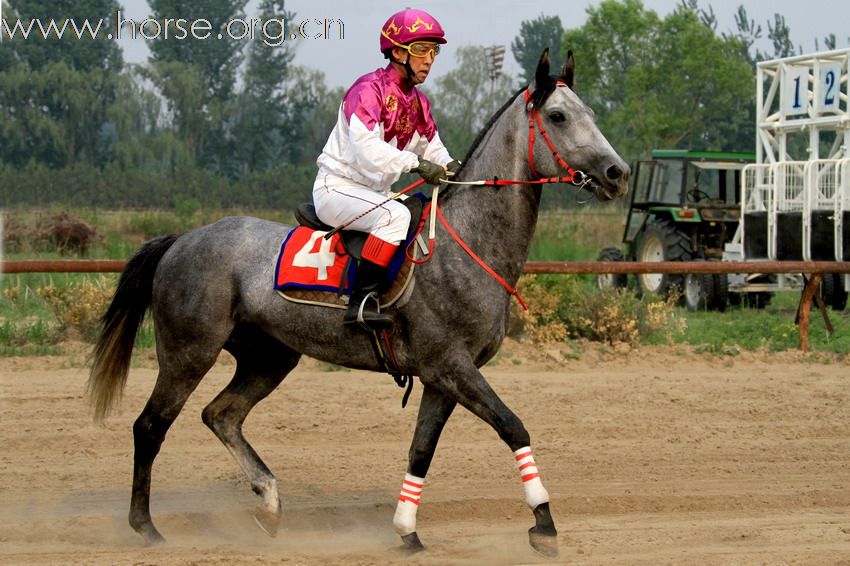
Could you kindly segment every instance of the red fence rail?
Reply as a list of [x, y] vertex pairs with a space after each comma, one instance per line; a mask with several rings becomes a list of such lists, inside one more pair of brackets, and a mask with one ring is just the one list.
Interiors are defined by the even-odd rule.
[[[622, 262], [580, 261], [576, 262], [526, 262], [524, 273], [539, 274], [630, 274], [653, 273], [747, 273], [780, 274], [799, 273], [811, 275], [802, 294], [798, 312], [798, 319], [800, 330], [800, 348], [806, 351], [810, 348], [808, 335], [811, 304], [820, 284], [822, 273], [850, 273], [850, 262], [763, 261], [743, 262], [694, 261], [684, 262]], [[13, 260], [0, 262], [0, 273], [102, 273], [122, 271], [126, 261], [122, 260]], [[822, 303], [820, 307], [827, 327], [832, 328]]]
[[[815, 261], [811, 262], [797, 261], [710, 262], [700, 261], [676, 262], [635, 262], [581, 261], [551, 262], [526, 262], [524, 269], [524, 273], [541, 274], [630, 274], [653, 273], [762, 273], [767, 274], [800, 273], [812, 274], [819, 273], [850, 273], [850, 262]], [[10, 260], [0, 262], [0, 272], [5, 273], [93, 273], [120, 272], [126, 264], [126, 260]]]

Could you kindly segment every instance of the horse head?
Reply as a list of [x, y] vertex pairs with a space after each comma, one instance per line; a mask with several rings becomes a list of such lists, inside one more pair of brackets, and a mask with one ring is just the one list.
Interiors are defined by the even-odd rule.
[[572, 51], [568, 52], [566, 61], [557, 78], [551, 75], [548, 48], [542, 52], [533, 81], [529, 86], [526, 95], [526, 110], [530, 118], [534, 118], [544, 137], [548, 134], [548, 141], [536, 140], [530, 153], [529, 165], [538, 177], [555, 177], [564, 174], [563, 168], [564, 162], [573, 169], [584, 173], [587, 181], [586, 187], [592, 190], [599, 200], [611, 200], [625, 194], [628, 188], [629, 166], [615, 151], [596, 125], [594, 112], [574, 93], [575, 62]]

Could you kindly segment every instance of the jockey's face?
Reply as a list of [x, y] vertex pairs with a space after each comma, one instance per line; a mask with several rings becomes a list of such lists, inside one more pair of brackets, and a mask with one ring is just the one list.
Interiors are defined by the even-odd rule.
[[[436, 49], [428, 49], [424, 56], [414, 56], [410, 50], [400, 47], [393, 47], [393, 55], [397, 61], [408, 62], [413, 72], [413, 76], [411, 80], [414, 84], [423, 84], [429, 73], [436, 54]], [[432, 47], [438, 47], [435, 42]]]

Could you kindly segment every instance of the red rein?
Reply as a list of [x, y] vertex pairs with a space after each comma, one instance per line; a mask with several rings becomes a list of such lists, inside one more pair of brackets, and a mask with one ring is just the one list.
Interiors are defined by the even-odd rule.
[[[544, 127], [538, 112], [531, 101], [532, 95], [531, 90], [526, 90], [524, 94], [528, 116], [529, 131], [528, 160], [531, 171], [535, 179], [529, 180], [507, 180], [495, 178], [471, 183], [476, 185], [489, 186], [503, 186], [519, 184], [528, 184], [570, 183], [582, 187], [588, 180], [587, 176], [581, 171], [573, 169], [562, 157], [555, 147]], [[426, 218], [432, 205], [436, 206], [437, 216], [444, 227], [461, 248], [493, 278], [503, 286], [508, 293], [516, 298], [523, 310], [527, 310], [527, 305], [519, 294], [517, 289], [509, 284], [480, 258], [472, 250], [460, 237], [448, 223], [437, 203], [428, 203], [423, 213], [417, 233], [417, 238], [424, 227]], [[540, 178], [535, 166], [534, 154], [535, 134], [536, 129], [540, 129], [540, 134], [560, 167], [567, 171], [568, 176]], [[416, 264], [425, 264], [433, 257], [435, 246], [434, 238], [429, 241], [429, 254], [425, 260], [415, 260], [410, 250], [410, 246], [414, 246], [415, 238], [406, 252], [408, 260]], [[419, 181], [400, 192], [405, 193], [423, 182]], [[565, 82], [557, 82], [556, 86], [568, 87]]]

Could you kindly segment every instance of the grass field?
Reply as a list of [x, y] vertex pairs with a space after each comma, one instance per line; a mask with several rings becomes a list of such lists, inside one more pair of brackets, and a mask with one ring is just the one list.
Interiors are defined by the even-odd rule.
[[[798, 348], [799, 336], [794, 321], [799, 295], [788, 292], [778, 294], [767, 308], [759, 310], [731, 306], [725, 313], [707, 312], [688, 313], [685, 309], [624, 295], [599, 296], [592, 276], [550, 276], [522, 279], [521, 291], [530, 299], [531, 314], [516, 314], [524, 319], [527, 328], [541, 327], [533, 335], [539, 339], [569, 339], [579, 335], [602, 340], [622, 339], [623, 333], [611, 332], [609, 321], [618, 323], [617, 331], [629, 330], [637, 343], [678, 343], [693, 345], [697, 350], [720, 355], [734, 355], [743, 350], [777, 351]], [[96, 330], [96, 321], [108, 302], [117, 279], [117, 274], [10, 274], [2, 277], [2, 300], [0, 304], [0, 356], [60, 354], [63, 342], [69, 339], [91, 340]], [[116, 211], [74, 210], [71, 215], [91, 225], [98, 234], [86, 258], [127, 259], [143, 241], [162, 234], [181, 232], [231, 214], [248, 214], [291, 223], [291, 213], [278, 211], [223, 211], [219, 210], [163, 211]], [[599, 207], [572, 211], [542, 212], [529, 260], [593, 260], [603, 247], [620, 243], [625, 217], [621, 209]], [[819, 314], [813, 311], [810, 335], [813, 350], [844, 355], [850, 353], [850, 327], [844, 314], [828, 311], [836, 331], [828, 337]], [[58, 253], [25, 239], [5, 248], [7, 259], [60, 257]], [[36, 225], [49, 211], [6, 213], [6, 225], [15, 224], [18, 230]], [[154, 342], [152, 326], [146, 322], [137, 340], [140, 347], [152, 347]], [[601, 325], [608, 325], [608, 334], [590, 330]]]

